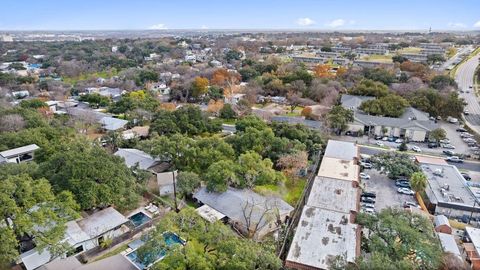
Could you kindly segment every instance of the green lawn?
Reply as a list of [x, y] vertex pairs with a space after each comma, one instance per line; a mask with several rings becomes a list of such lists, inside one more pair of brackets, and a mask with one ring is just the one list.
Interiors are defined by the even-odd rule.
[[388, 63], [392, 63], [392, 56], [390, 55], [369, 55], [361, 58], [362, 60], [371, 61], [381, 62]]
[[103, 78], [107, 79], [117, 75], [118, 73], [119, 72], [115, 69], [111, 69], [113, 70], [107, 71], [95, 72], [82, 74], [78, 76], [74, 77], [63, 77], [62, 80], [66, 83], [73, 85], [74, 85], [79, 81], [87, 80], [92, 79]]
[[280, 197], [288, 203], [293, 206], [295, 206], [299, 199], [305, 187], [306, 183], [306, 179], [289, 179], [284, 183], [280, 183], [277, 185], [268, 185], [256, 186], [253, 190], [258, 193], [267, 196], [272, 195]]
[[108, 252], [94, 259], [96, 260], [93, 261], [98, 261], [112, 256], [116, 255], [120, 253], [128, 248], [128, 244], [132, 241], [127, 241], [129, 242], [124, 243]]

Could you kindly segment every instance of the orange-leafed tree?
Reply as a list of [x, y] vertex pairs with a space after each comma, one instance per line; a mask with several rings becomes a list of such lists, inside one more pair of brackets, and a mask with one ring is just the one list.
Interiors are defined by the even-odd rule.
[[162, 109], [169, 111], [174, 111], [176, 109], [176, 105], [175, 103], [167, 102], [165, 103], [161, 103], [160, 106]]
[[208, 104], [207, 111], [215, 115], [219, 115], [218, 114], [223, 107], [224, 106], [224, 102], [221, 100], [215, 100], [211, 99]]
[[347, 72], [347, 68], [342, 66], [343, 67], [340, 67], [337, 69], [336, 76], [341, 76]]
[[209, 80], [207, 78], [201, 77], [196, 77], [194, 80], [193, 84], [192, 82], [192, 94], [194, 97], [198, 97], [202, 95], [207, 93], [209, 84]]
[[224, 92], [225, 96], [229, 97], [233, 94], [234, 86], [240, 81], [241, 77], [238, 73], [234, 72], [230, 72], [224, 68], [220, 68], [220, 69], [215, 70], [212, 76], [211, 82], [212, 84], [224, 88]]
[[321, 65], [317, 65], [314, 69], [315, 75], [320, 78], [329, 78], [333, 77], [332, 73], [330, 72], [331, 68], [331, 65], [327, 64], [319, 64]]

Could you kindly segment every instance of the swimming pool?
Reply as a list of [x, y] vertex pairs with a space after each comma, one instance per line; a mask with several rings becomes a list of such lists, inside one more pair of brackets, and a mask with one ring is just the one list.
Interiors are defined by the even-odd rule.
[[[167, 246], [171, 246], [175, 244], [179, 244], [183, 245], [186, 243], [179, 236], [173, 233], [169, 232], [164, 232], [163, 235], [165, 242]], [[139, 269], [146, 269], [147, 267], [140, 260], [137, 255], [137, 251], [135, 250], [130, 253], [126, 255]], [[156, 262], [164, 258], [166, 254], [166, 250], [162, 250], [156, 254], [155, 253], [151, 254], [148, 255], [152, 257], [152, 260], [149, 261], [154, 261]]]
[[139, 212], [129, 217], [135, 228], [151, 220], [151, 218], [146, 215], [146, 214], [142, 212]]

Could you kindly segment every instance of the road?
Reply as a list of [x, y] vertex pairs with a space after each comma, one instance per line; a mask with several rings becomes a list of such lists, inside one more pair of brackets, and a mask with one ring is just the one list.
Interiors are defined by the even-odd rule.
[[450, 58], [440, 66], [439, 71], [443, 71], [447, 69], [448, 67], [453, 66], [458, 60], [458, 62], [461, 61], [462, 55], [465, 54], [470, 54], [473, 50], [471, 46], [464, 46], [466, 47], [461, 47], [454, 56]]
[[469, 87], [473, 85], [473, 81], [475, 70], [479, 63], [480, 53], [468, 60], [464, 63], [459, 66], [457, 70], [455, 78], [459, 86], [459, 89], [463, 90], [464, 93], [460, 93], [460, 95], [469, 104], [464, 108], [469, 111], [469, 115], [464, 116], [466, 120], [472, 128], [476, 130], [477, 133], [480, 133], [480, 107], [479, 102], [473, 91], [474, 90]]
[[[480, 173], [480, 164], [479, 162], [471, 161], [465, 161], [462, 163], [448, 163], [454, 165], [459, 169], [461, 169], [471, 171], [479, 171]], [[361, 154], [372, 155], [379, 153], [381, 151], [390, 151], [388, 150], [383, 150], [375, 148], [366, 147], [360, 146], [360, 152]], [[411, 153], [406, 153], [409, 154]]]

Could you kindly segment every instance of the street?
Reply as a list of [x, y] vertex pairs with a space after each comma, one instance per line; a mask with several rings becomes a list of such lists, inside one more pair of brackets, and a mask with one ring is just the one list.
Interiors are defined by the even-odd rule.
[[469, 111], [469, 115], [465, 115], [466, 121], [474, 128], [477, 133], [480, 133], [480, 106], [477, 97], [475, 96], [474, 89], [470, 88], [473, 84], [474, 73], [476, 68], [479, 64], [480, 55], [478, 54], [468, 60], [460, 66], [458, 68], [456, 75], [456, 81], [459, 87], [465, 93], [460, 93], [460, 97], [464, 98], [468, 105], [464, 108]]

